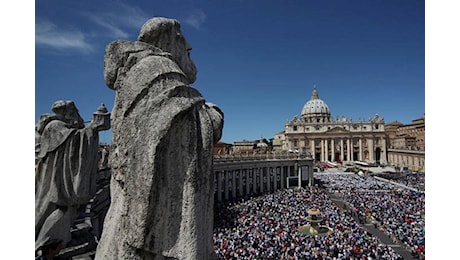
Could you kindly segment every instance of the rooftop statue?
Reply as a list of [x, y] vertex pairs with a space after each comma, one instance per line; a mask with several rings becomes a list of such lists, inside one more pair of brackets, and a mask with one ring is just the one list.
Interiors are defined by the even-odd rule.
[[76, 216], [78, 207], [82, 204], [87, 203], [91, 196], [95, 194], [98, 160], [97, 154], [99, 142], [98, 131], [110, 129], [110, 115], [103, 104], [94, 115], [93, 119], [89, 125], [85, 127], [84, 123], [73, 101], [60, 101], [55, 102], [52, 106], [52, 111], [56, 114], [45, 114], [41, 116], [36, 126], [37, 135], [36, 140], [36, 165], [35, 188], [35, 236], [36, 242], [35, 246], [37, 250], [50, 240], [61, 240], [64, 247], [71, 239], [71, 226]]
[[214, 259], [212, 235], [213, 223], [213, 197], [212, 152], [213, 146], [221, 137], [223, 125], [223, 113], [217, 106], [206, 102], [202, 95], [190, 85], [196, 78], [196, 68], [189, 55], [191, 49], [181, 32], [178, 20], [163, 18], [152, 18], [143, 25], [137, 41], [115, 41], [106, 46], [104, 75], [107, 86], [117, 92], [113, 112], [113, 131], [111, 151], [108, 161], [112, 168], [111, 193], [111, 204], [105, 219], [102, 236], [96, 252], [96, 259]]

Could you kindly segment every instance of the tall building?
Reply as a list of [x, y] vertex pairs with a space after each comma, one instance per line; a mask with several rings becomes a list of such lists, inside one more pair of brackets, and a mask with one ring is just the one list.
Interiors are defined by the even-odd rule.
[[393, 165], [402, 170], [407, 170], [421, 172], [425, 172], [425, 116], [412, 120], [412, 123], [405, 125], [396, 121], [385, 125], [385, 129], [389, 139], [389, 147], [387, 151], [388, 159], [388, 164]]
[[342, 116], [334, 120], [331, 116], [330, 110], [326, 102], [320, 99], [315, 86], [310, 100], [305, 103], [302, 110], [300, 118], [296, 116], [291, 120], [286, 122], [284, 136], [283, 150], [289, 150], [301, 153], [310, 153], [316, 161], [345, 162], [360, 161], [368, 163], [374, 163], [387, 164], [387, 144], [383, 118], [378, 115], [373, 116], [367, 121], [353, 121]]

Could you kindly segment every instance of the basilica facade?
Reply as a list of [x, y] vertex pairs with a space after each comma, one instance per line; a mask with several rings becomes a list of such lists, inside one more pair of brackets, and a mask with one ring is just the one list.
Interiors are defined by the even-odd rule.
[[281, 149], [286, 151], [310, 154], [316, 161], [327, 162], [338, 162], [349, 163], [357, 161], [374, 164], [387, 164], [387, 144], [383, 118], [377, 115], [372, 117], [367, 121], [347, 119], [343, 116], [332, 119], [328, 104], [319, 98], [319, 94], [315, 87], [312, 92], [311, 99], [304, 104], [300, 117], [296, 117], [286, 122]]

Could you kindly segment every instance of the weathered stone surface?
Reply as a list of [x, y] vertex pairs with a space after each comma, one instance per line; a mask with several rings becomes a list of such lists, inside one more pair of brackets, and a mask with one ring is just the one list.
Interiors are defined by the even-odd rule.
[[113, 110], [113, 135], [109, 163], [112, 169], [111, 192], [111, 204], [104, 223], [103, 233], [96, 254], [96, 259], [214, 259], [212, 236], [213, 220], [213, 195], [212, 154], [213, 144], [220, 139], [223, 126], [223, 112], [213, 104], [207, 103], [200, 93], [189, 85], [196, 80], [196, 68], [189, 56], [190, 47], [181, 33], [179, 21], [165, 18], [154, 18], [144, 23], [137, 42], [117, 41], [111, 43], [106, 47], [104, 76], [108, 87], [116, 90], [116, 98]]
[[98, 161], [97, 155], [99, 142], [98, 131], [110, 129], [110, 113], [95, 115], [90, 124], [86, 127], [73, 101], [58, 101], [53, 104], [52, 109], [56, 114], [45, 114], [41, 116], [36, 128], [38, 134], [36, 138], [35, 217], [35, 227], [36, 251], [49, 239], [61, 239], [64, 247], [71, 239], [71, 226], [76, 217], [78, 207], [82, 204], [87, 203], [96, 190], [97, 171]]

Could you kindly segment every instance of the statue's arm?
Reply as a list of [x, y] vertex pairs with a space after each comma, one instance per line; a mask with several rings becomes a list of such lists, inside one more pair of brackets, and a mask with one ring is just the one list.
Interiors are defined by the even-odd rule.
[[213, 128], [214, 142], [215, 143], [216, 143], [221, 139], [224, 121], [224, 114], [222, 110], [219, 107], [212, 103], [206, 103], [205, 106], [207, 112], [211, 120]]

